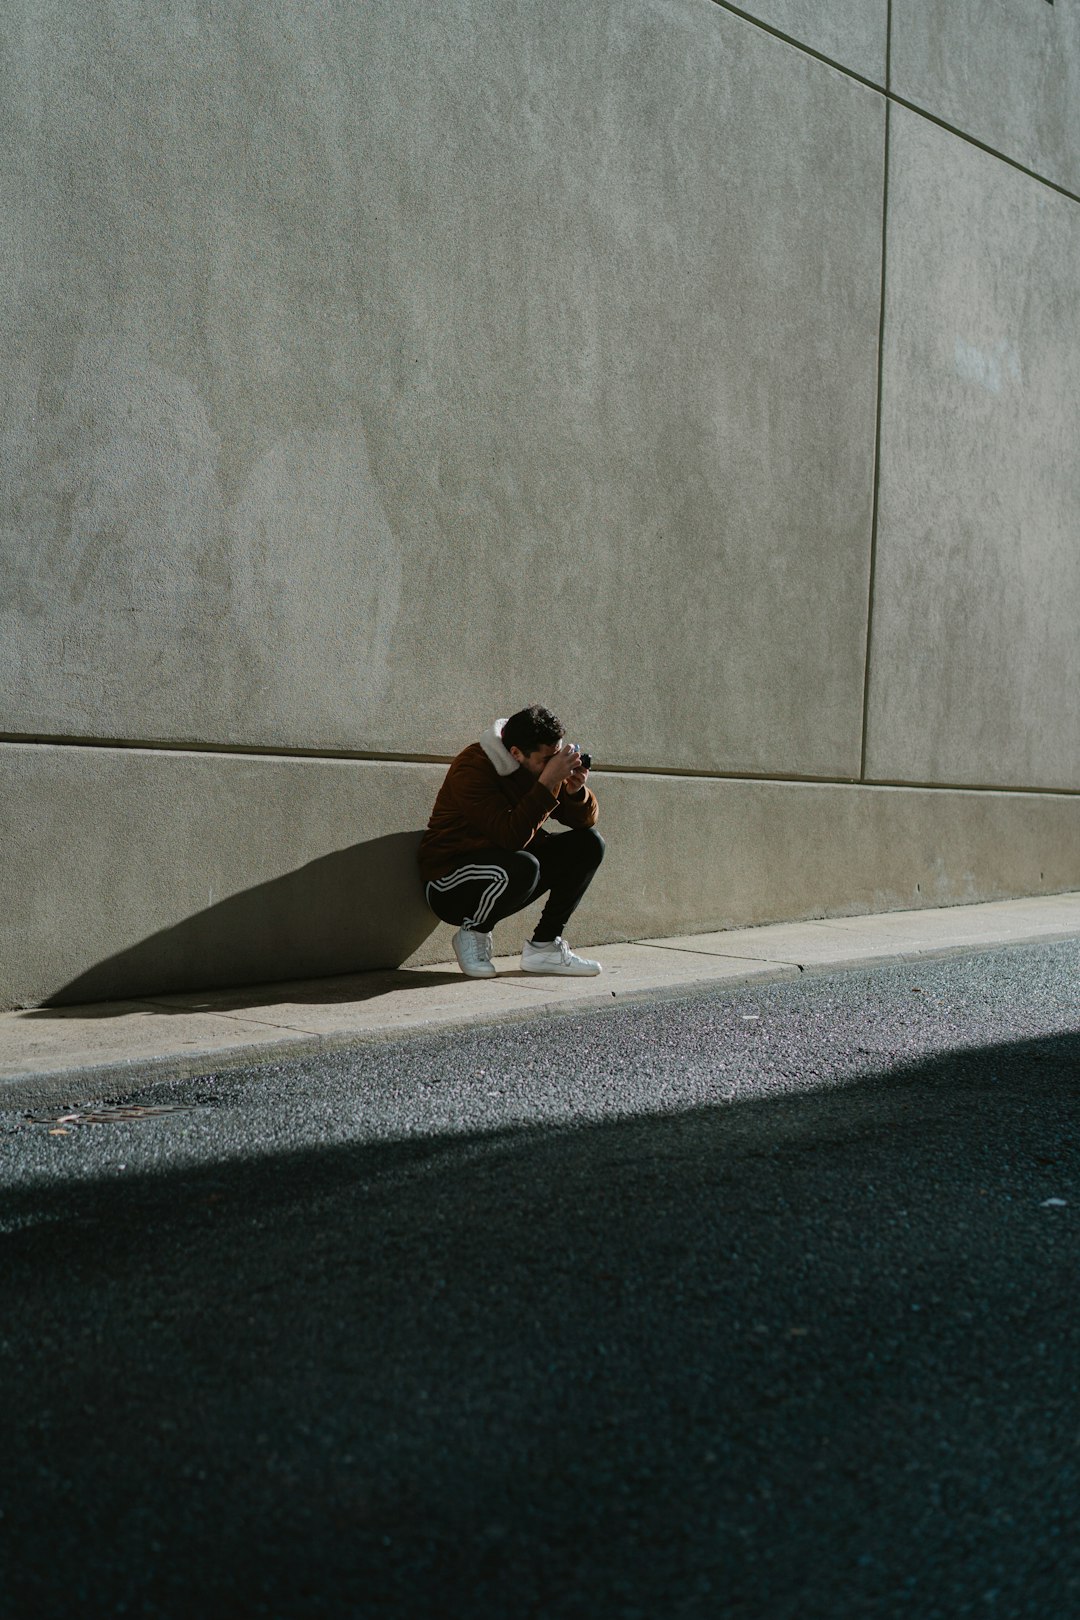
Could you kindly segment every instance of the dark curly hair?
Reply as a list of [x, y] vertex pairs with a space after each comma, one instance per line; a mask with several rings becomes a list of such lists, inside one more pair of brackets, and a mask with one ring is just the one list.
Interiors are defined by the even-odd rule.
[[538, 705], [530, 705], [511, 716], [503, 727], [501, 740], [507, 749], [516, 747], [524, 754], [529, 754], [542, 745], [560, 743], [564, 735], [564, 728], [561, 721], [547, 709]]

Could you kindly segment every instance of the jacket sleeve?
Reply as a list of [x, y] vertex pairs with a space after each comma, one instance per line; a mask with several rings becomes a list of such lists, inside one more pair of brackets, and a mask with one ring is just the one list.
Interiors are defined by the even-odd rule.
[[494, 848], [522, 849], [560, 804], [559, 798], [537, 780], [516, 804], [511, 805], [492, 780], [490, 768], [486, 763], [463, 762], [458, 769], [454, 795], [456, 809], [469, 824], [484, 834]]
[[586, 785], [576, 794], [560, 794], [557, 808], [554, 812], [554, 819], [571, 828], [592, 828], [598, 820], [598, 801], [591, 790]]

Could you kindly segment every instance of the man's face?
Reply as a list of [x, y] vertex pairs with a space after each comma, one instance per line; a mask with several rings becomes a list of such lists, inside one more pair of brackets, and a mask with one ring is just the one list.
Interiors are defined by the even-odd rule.
[[519, 765], [535, 777], [539, 777], [548, 762], [562, 745], [561, 739], [559, 742], [539, 745], [529, 753], [524, 753], [515, 746], [510, 749], [511, 755], [518, 761]]

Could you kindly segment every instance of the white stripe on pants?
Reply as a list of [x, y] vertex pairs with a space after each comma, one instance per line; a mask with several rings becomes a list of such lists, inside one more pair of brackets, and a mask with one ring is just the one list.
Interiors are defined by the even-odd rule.
[[504, 868], [492, 866], [468, 865], [440, 879], [431, 881], [427, 886], [428, 894], [433, 889], [443, 893], [465, 882], [474, 882], [489, 879], [487, 886], [481, 893], [472, 918], [466, 918], [461, 926], [480, 930], [509, 883], [509, 875]]

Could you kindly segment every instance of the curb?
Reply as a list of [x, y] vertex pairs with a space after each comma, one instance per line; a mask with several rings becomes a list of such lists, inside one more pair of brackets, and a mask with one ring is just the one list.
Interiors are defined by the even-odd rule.
[[421, 1018], [399, 1024], [338, 1030], [324, 1034], [299, 1033], [251, 1045], [203, 1048], [187, 1053], [128, 1059], [111, 1059], [74, 1069], [27, 1071], [0, 1079], [0, 1111], [49, 1105], [123, 1101], [140, 1090], [242, 1069], [258, 1070], [348, 1049], [448, 1036], [494, 1025], [529, 1023], [584, 1014], [595, 1015], [627, 1005], [671, 1000], [711, 993], [718, 996], [741, 992], [749, 985], [796, 981], [801, 977], [877, 970], [922, 962], [1076, 940], [1074, 928], [1011, 939], [949, 945], [893, 954], [860, 955], [824, 962], [763, 961], [759, 971], [639, 987], [626, 991], [602, 990], [565, 1002], [487, 1012], [472, 1012], [467, 1017]]

